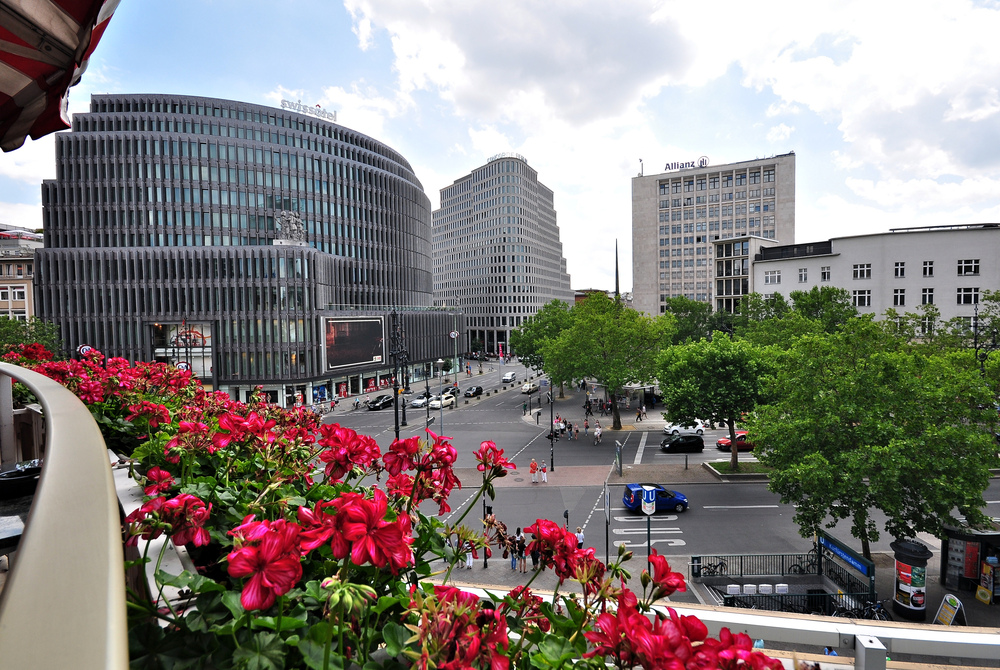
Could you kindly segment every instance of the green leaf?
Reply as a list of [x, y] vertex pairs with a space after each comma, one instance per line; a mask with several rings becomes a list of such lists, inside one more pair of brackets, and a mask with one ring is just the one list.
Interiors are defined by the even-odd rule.
[[406, 641], [410, 636], [409, 631], [404, 627], [390, 620], [383, 628], [382, 632], [387, 652], [392, 656], [396, 656], [402, 652], [406, 645]]
[[216, 489], [215, 478], [200, 478], [194, 483], [181, 488], [181, 492], [193, 495], [203, 500], [211, 500]]
[[[254, 617], [250, 623], [252, 629], [262, 629], [277, 630], [278, 622], [278, 617]], [[293, 630], [307, 626], [307, 620], [303, 618], [293, 617], [288, 615], [281, 617], [280, 630]]]
[[234, 618], [241, 618], [245, 613], [240, 600], [241, 595], [239, 592], [231, 591], [226, 591], [222, 596], [222, 603], [230, 612]]
[[[324, 659], [326, 647], [326, 643], [320, 643], [310, 639], [300, 639], [296, 645], [306, 665], [313, 670], [324, 670]], [[342, 670], [344, 666], [344, 659], [338, 654], [333, 651], [330, 655], [328, 670]]]
[[539, 645], [539, 653], [532, 655], [531, 662], [534, 667], [543, 668], [560, 668], [567, 663], [571, 663], [578, 653], [576, 649], [567, 639], [548, 636]]
[[297, 507], [301, 507], [309, 505], [307, 501], [304, 497], [298, 496], [292, 496], [294, 497], [287, 498], [285, 502], [288, 506]]
[[371, 607], [370, 611], [375, 614], [381, 614], [386, 610], [402, 602], [409, 602], [398, 597], [386, 596], [381, 596], [376, 604]]
[[155, 574], [155, 579], [164, 585], [190, 589], [193, 593], [199, 593], [220, 592], [225, 591], [225, 587], [206, 577], [186, 571], [184, 571], [180, 574], [175, 576], [158, 569]]
[[233, 660], [241, 663], [249, 670], [280, 670], [284, 668], [285, 646], [277, 634], [264, 633], [253, 636], [250, 641], [242, 646], [233, 653]]

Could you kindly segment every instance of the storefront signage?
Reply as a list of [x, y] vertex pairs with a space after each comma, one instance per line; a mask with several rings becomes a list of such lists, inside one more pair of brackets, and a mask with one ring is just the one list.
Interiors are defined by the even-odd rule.
[[709, 160], [707, 156], [702, 156], [697, 161], [675, 162], [670, 162], [666, 163], [664, 170], [677, 170], [693, 168], [706, 168], [709, 164]]
[[318, 104], [313, 107], [301, 104], [301, 101], [295, 102], [281, 99], [281, 108], [300, 113], [310, 115], [337, 123], [337, 117], [336, 112], [329, 112], [319, 106]]
[[955, 621], [957, 615], [962, 608], [962, 603], [954, 594], [945, 594], [937, 612], [933, 623], [943, 625], [952, 625]]

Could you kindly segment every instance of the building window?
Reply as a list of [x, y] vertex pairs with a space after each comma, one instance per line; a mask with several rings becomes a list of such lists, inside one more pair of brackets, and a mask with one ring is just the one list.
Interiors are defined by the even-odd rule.
[[957, 265], [957, 272], [958, 276], [970, 276], [979, 275], [979, 259], [965, 259], [963, 260], [959, 259]]
[[854, 290], [852, 294], [853, 296], [853, 305], [856, 307], [871, 307], [871, 290]]
[[827, 282], [831, 281], [831, 266], [821, 266], [821, 282]]
[[855, 280], [860, 279], [871, 279], [871, 263], [866, 264], [853, 264], [853, 277]]
[[26, 300], [26, 295], [24, 287], [12, 287], [12, 295], [14, 301], [22, 301]]
[[923, 261], [923, 277], [934, 277], [934, 261]]
[[808, 268], [798, 268], [798, 280], [800, 283], [804, 283], [808, 281]]
[[905, 289], [898, 288], [893, 290], [893, 305], [898, 307], [901, 306], [905, 306]]
[[764, 285], [776, 285], [781, 283], [781, 270], [769, 270], [764, 272]]
[[957, 288], [957, 304], [977, 304], [979, 300], [979, 290], [977, 286], [976, 288]]
[[725, 187], [732, 187], [733, 183], [733, 175], [727, 175], [722, 177], [722, 185], [725, 189]]
[[760, 184], [760, 172], [752, 172], [749, 176], [749, 184]]
[[718, 189], [719, 187], [720, 180], [718, 176], [714, 176], [709, 178], [709, 189]]
[[765, 169], [763, 172], [763, 182], [774, 182], [775, 175], [775, 171], [772, 167], [771, 169]]
[[735, 184], [737, 186], [741, 186], [746, 185], [747, 177], [745, 173], [743, 174], [737, 174]]
[[933, 330], [934, 322], [932, 318], [928, 317], [923, 317], [921, 320], [921, 334], [926, 335], [932, 334]]
[[921, 304], [926, 305], [930, 304], [934, 304], [934, 288], [923, 288], [921, 294]]
[[905, 278], [905, 262], [895, 262], [894, 267], [894, 277], [899, 278]]
[[0, 287], [0, 302], [7, 302], [10, 300], [10, 296], [8, 287]]

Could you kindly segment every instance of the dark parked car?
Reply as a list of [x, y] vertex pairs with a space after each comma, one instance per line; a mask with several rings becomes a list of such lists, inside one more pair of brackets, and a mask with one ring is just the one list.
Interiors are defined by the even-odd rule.
[[[741, 430], [736, 431], [737, 447], [737, 451], [752, 451], [755, 445], [747, 440], [747, 431]], [[722, 437], [717, 442], [717, 447], [719, 450], [731, 452], [731, 441], [729, 437]]]
[[622, 503], [631, 511], [636, 512], [642, 510], [643, 489], [655, 490], [656, 500], [656, 511], [667, 511], [682, 512], [688, 510], [688, 500], [685, 495], [677, 491], [667, 489], [661, 485], [648, 483], [632, 483], [626, 485]]
[[465, 391], [464, 396], [467, 397], [472, 397], [481, 396], [483, 393], [483, 387], [479, 386], [472, 386]]
[[393, 405], [393, 396], [384, 394], [376, 397], [368, 403], [368, 410], [378, 410], [389, 407]]
[[705, 446], [703, 438], [699, 435], [670, 435], [662, 440], [660, 446], [662, 451], [669, 453], [687, 453], [702, 452]]

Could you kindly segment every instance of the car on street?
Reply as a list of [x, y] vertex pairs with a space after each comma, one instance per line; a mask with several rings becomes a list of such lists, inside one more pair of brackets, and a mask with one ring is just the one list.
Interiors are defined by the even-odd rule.
[[662, 440], [660, 446], [661, 450], [667, 453], [686, 453], [703, 452], [705, 446], [704, 439], [699, 435], [685, 435], [669, 435]]
[[391, 395], [383, 394], [377, 396], [367, 403], [367, 405], [369, 410], [378, 410], [389, 407], [393, 405], [393, 398]]
[[659, 484], [645, 483], [631, 483], [626, 485], [623, 497], [623, 503], [628, 510], [635, 512], [642, 511], [643, 491], [655, 491], [655, 511], [671, 511], [679, 513], [687, 510], [689, 505], [687, 497], [678, 491], [668, 489]]
[[429, 401], [429, 409], [440, 409], [443, 407], [450, 407], [456, 405], [456, 400], [454, 396], [448, 395], [441, 396], [435, 396]]
[[483, 395], [483, 387], [479, 386], [472, 386], [465, 391], [464, 396], [467, 397], [475, 397]]
[[449, 387], [445, 387], [442, 394], [446, 396], [450, 396], [454, 398], [460, 395], [461, 393], [460, 389], [456, 386], [451, 386]]
[[513, 383], [516, 379], [516, 372], [508, 372], [503, 375], [501, 379], [502, 383]]
[[689, 425], [675, 424], [667, 424], [663, 429], [663, 433], [669, 435], [703, 435], [705, 431], [704, 425], [701, 421], [696, 419], [693, 424]]
[[521, 390], [521, 394], [528, 394], [536, 392], [539, 390], [539, 386], [536, 382], [530, 381], [522, 385]]
[[[747, 439], [747, 431], [743, 430], [736, 431], [737, 451], [751, 451], [754, 447], [753, 443], [749, 442]], [[718, 449], [722, 451], [727, 451], [731, 452], [731, 440], [728, 436], [719, 439], [716, 444]]]
[[413, 408], [421, 408], [426, 406], [429, 402], [429, 398], [422, 395], [410, 400], [409, 406]]

